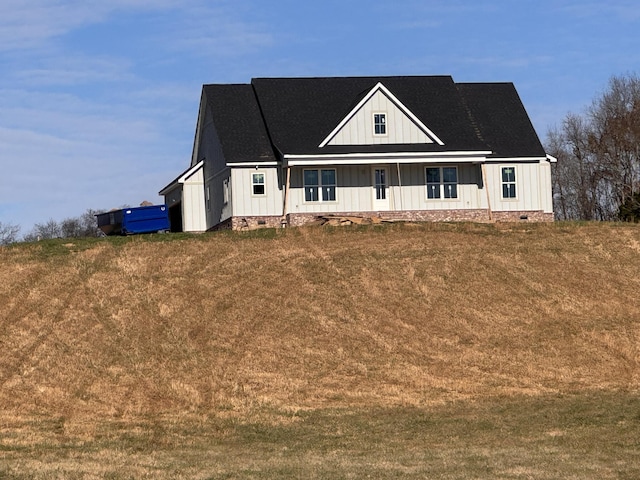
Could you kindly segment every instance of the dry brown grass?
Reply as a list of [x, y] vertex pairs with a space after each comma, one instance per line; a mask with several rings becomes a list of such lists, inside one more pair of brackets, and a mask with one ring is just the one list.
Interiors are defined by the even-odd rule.
[[[104, 425], [156, 442], [173, 437], [169, 425], [189, 424], [185, 431], [219, 429], [221, 439], [242, 424], [263, 425], [282, 430], [314, 412], [349, 411], [434, 411], [454, 405], [615, 392], [636, 399], [640, 382], [640, 227], [632, 225], [512, 225], [436, 224], [327, 229], [317, 228], [247, 234], [215, 234], [151, 242], [146, 238], [64, 241], [0, 248], [0, 395], [3, 449], [13, 452], [12, 465], [20, 461], [19, 449], [42, 444], [65, 445], [69, 463], [85, 443], [103, 449], [90, 454], [99, 479], [118, 455], [99, 439], [122, 438]], [[62, 464], [37, 454], [38, 464], [23, 468], [57, 478], [52, 466], [69, 473]], [[527, 467], [506, 466], [502, 478], [535, 478]], [[132, 477], [144, 476], [155, 467], [132, 463]], [[425, 472], [399, 471], [397, 478]], [[293, 466], [288, 477], [305, 476]], [[114, 458], [102, 462], [101, 453]]]

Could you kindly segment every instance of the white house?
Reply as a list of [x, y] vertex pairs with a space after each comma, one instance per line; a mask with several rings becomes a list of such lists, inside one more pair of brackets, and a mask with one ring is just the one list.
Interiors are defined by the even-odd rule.
[[512, 83], [455, 83], [450, 76], [406, 76], [394, 77], [258, 78], [247, 84], [207, 85], [203, 87], [190, 168], [160, 191], [170, 209], [174, 229], [192, 231], [302, 225], [324, 215], [375, 216], [387, 219], [422, 221], [553, 221], [550, 163], [556, 160], [546, 154]]

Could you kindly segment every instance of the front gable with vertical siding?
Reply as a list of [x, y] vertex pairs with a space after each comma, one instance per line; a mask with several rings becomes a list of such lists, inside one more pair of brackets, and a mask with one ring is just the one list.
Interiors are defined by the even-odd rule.
[[442, 141], [387, 89], [382, 83], [378, 83], [335, 128], [321, 143], [320, 147], [327, 145], [364, 145], [387, 144], [431, 144], [435, 142], [443, 146]]

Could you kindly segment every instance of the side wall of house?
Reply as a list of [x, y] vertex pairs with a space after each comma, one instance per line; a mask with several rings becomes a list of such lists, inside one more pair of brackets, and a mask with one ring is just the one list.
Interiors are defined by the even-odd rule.
[[[262, 167], [241, 168], [237, 167], [233, 169], [231, 177], [231, 189], [233, 193], [233, 217], [239, 217], [277, 216], [281, 218], [283, 211], [283, 193], [281, 175], [281, 168], [278, 166], [266, 166]], [[264, 194], [254, 194], [253, 187], [253, 173], [258, 174], [264, 174]]]
[[224, 188], [225, 182], [230, 176], [230, 170], [226, 165], [224, 154], [211, 114], [209, 107], [207, 107], [200, 131], [197, 155], [197, 161], [204, 160], [203, 176], [204, 180], [204, 198], [206, 222], [206, 228], [209, 229], [229, 219], [232, 214], [232, 197], [225, 203]]
[[200, 168], [189, 177], [185, 181], [183, 185], [182, 204], [182, 219], [184, 231], [191, 232], [201, 232], [206, 230], [206, 223], [204, 193], [204, 181], [203, 168]]
[[[506, 161], [486, 164], [487, 180], [492, 211], [497, 212], [524, 212], [535, 211], [553, 215], [553, 210], [551, 190], [551, 181], [550, 164], [546, 161], [531, 163], [513, 162]], [[503, 186], [502, 169], [506, 168], [515, 168], [515, 178], [516, 194], [514, 198], [503, 198]]]

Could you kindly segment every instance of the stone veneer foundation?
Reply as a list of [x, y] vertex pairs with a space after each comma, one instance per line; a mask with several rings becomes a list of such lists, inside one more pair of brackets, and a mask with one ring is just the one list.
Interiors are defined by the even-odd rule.
[[433, 210], [399, 211], [347, 212], [315, 213], [291, 213], [286, 216], [286, 223], [283, 224], [282, 216], [255, 216], [233, 217], [222, 223], [215, 226], [212, 230], [229, 228], [233, 230], [252, 230], [262, 228], [279, 228], [283, 226], [297, 227], [314, 222], [325, 215], [338, 216], [369, 217], [377, 217], [384, 220], [395, 221], [434, 222], [450, 222], [463, 221], [485, 223], [493, 221], [498, 222], [554, 222], [554, 214], [540, 211], [493, 211], [490, 219], [488, 210], [482, 209], [473, 209], [471, 210]]

